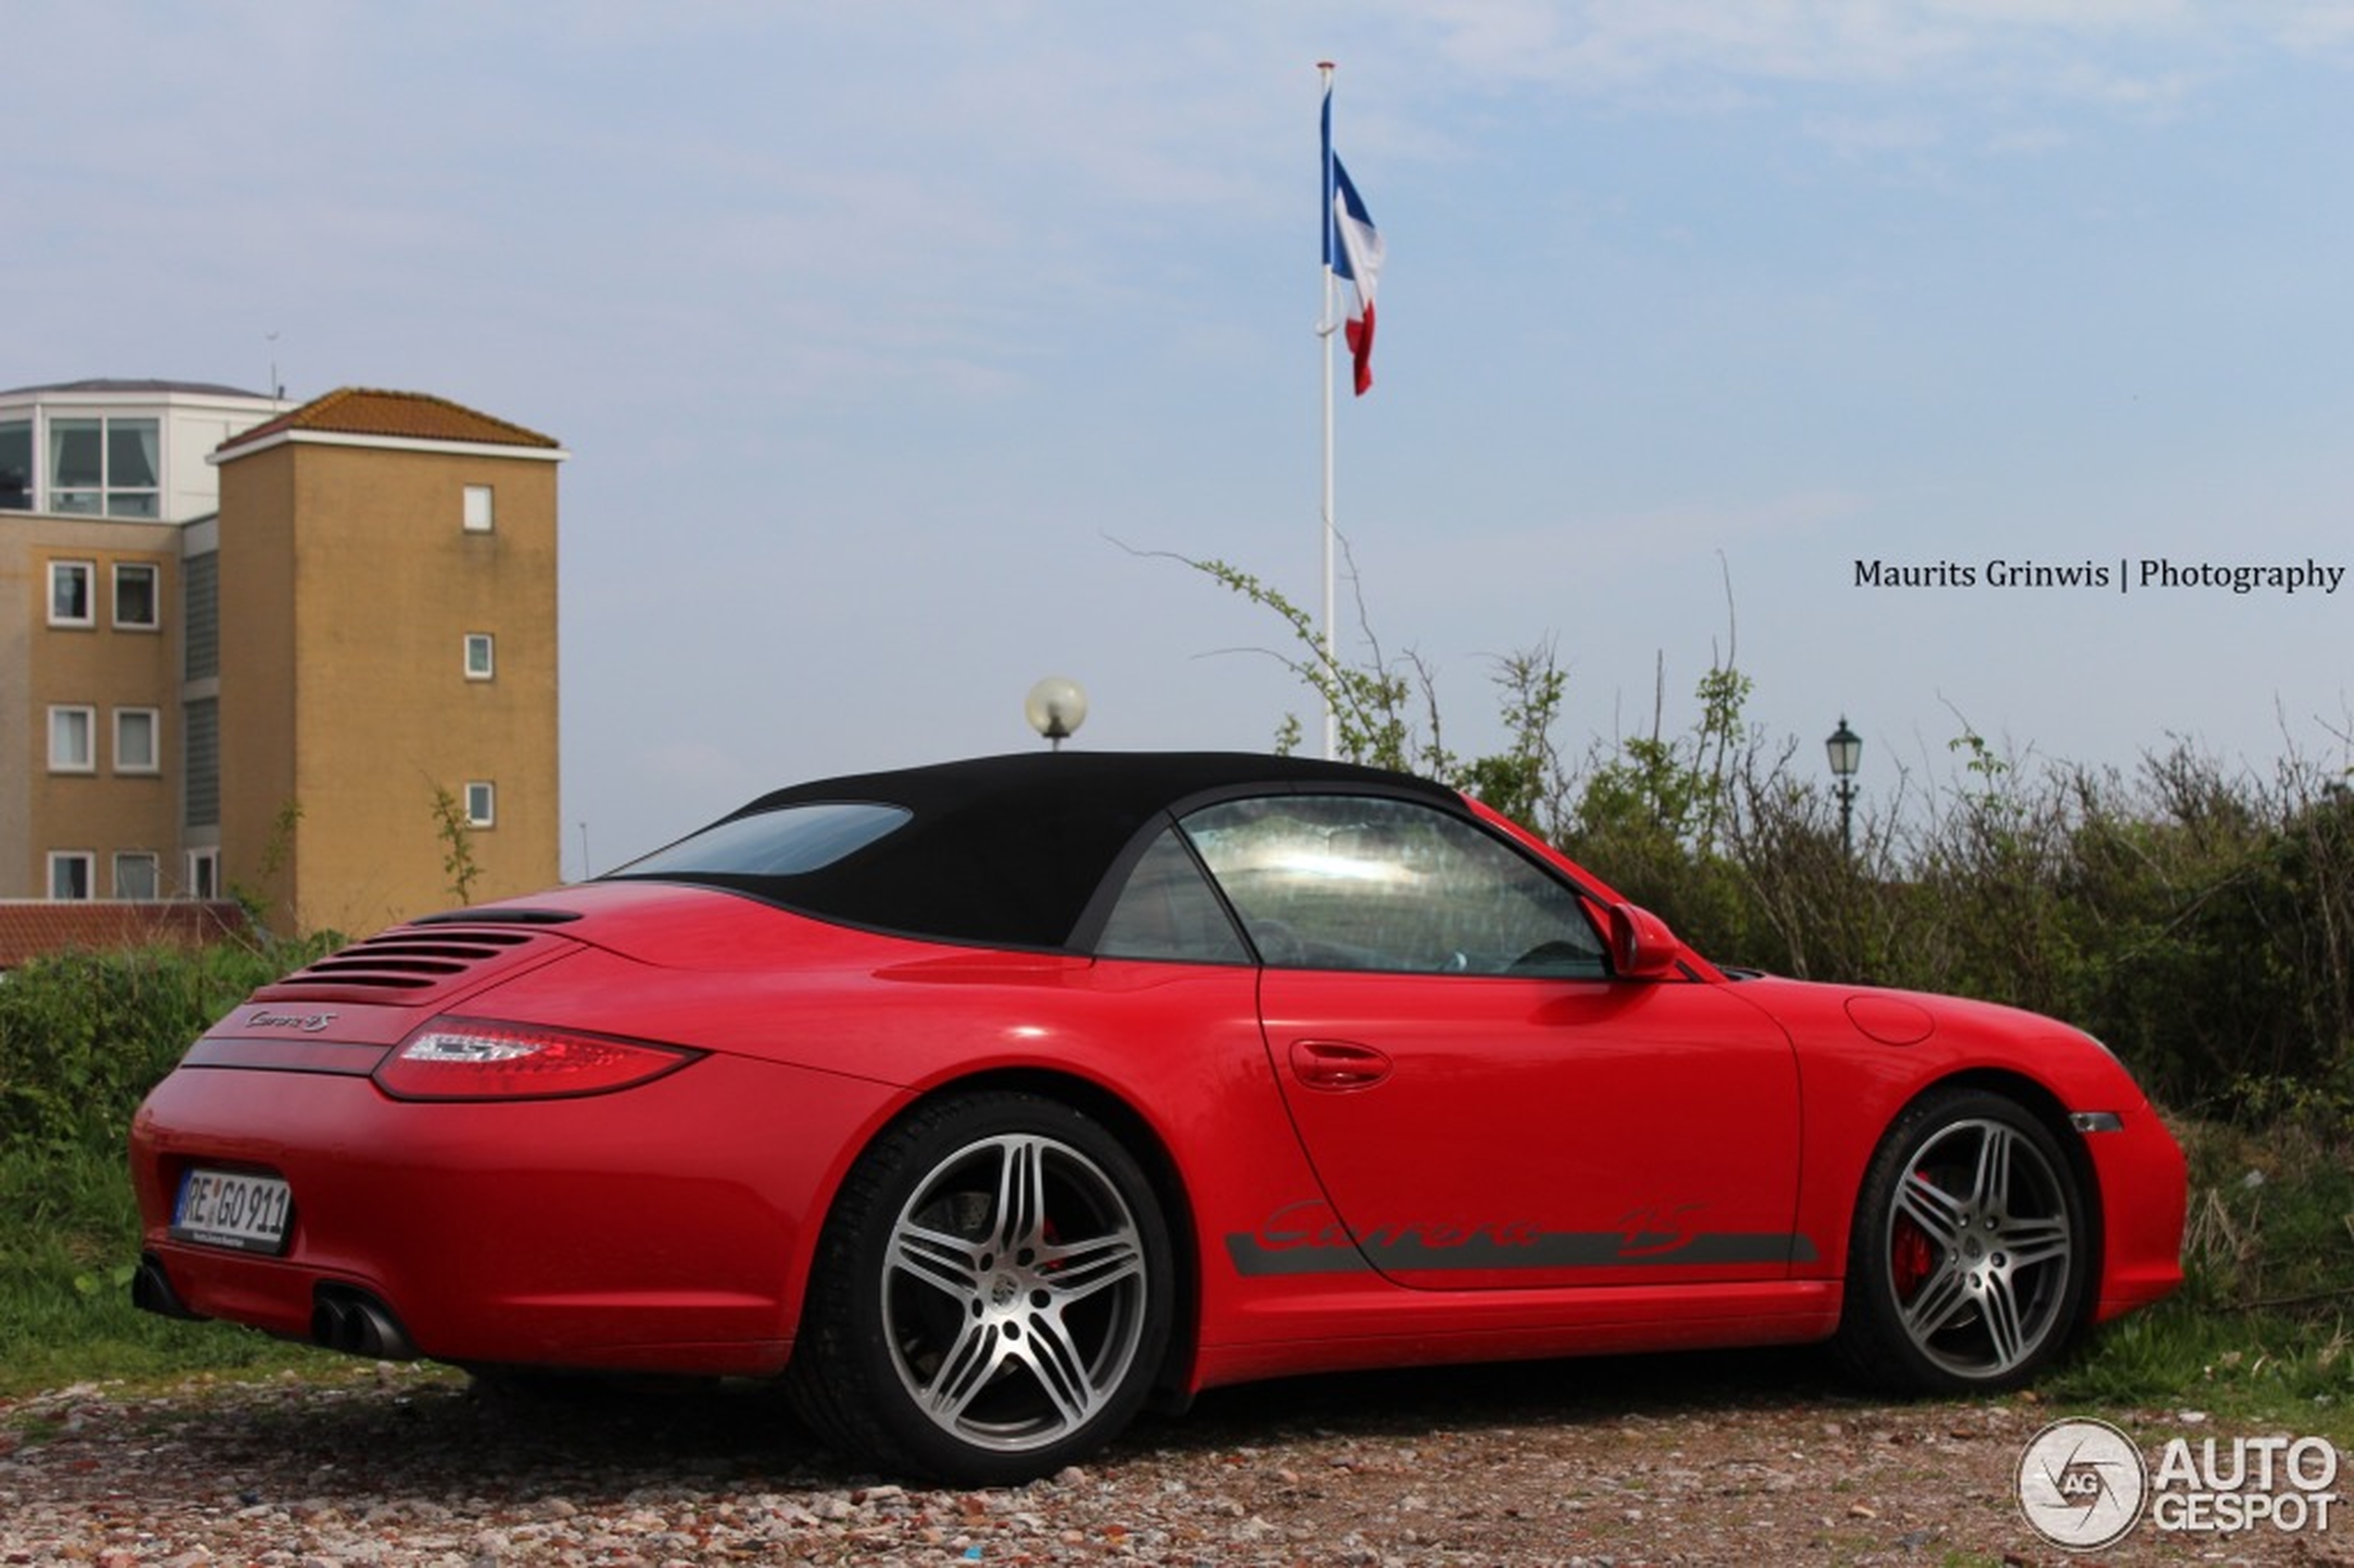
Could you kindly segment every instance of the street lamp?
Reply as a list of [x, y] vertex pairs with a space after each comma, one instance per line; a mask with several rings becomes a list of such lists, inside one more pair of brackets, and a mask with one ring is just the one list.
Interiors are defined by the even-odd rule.
[[1024, 698], [1024, 714], [1031, 726], [1058, 752], [1062, 742], [1079, 728], [1086, 716], [1087, 705], [1084, 690], [1074, 681], [1065, 677], [1050, 677], [1036, 682]]
[[1859, 768], [1863, 740], [1853, 731], [1842, 714], [1836, 730], [1825, 740], [1829, 766], [1836, 779], [1835, 795], [1840, 803], [1843, 852], [1853, 855], [1852, 827], [1853, 809], [1857, 791], [1853, 780]]

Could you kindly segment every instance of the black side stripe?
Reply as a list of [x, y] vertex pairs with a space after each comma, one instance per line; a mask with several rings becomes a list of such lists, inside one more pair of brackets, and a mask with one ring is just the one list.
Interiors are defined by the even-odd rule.
[[1418, 1233], [1368, 1237], [1352, 1243], [1269, 1243], [1254, 1233], [1229, 1233], [1224, 1242], [1238, 1274], [1256, 1276], [1358, 1272], [1375, 1268], [1386, 1273], [1414, 1271], [1476, 1271], [1813, 1263], [1818, 1257], [1810, 1240], [1802, 1233], [1703, 1233], [1667, 1246], [1652, 1246], [1644, 1236], [1617, 1232], [1570, 1233], [1563, 1231], [1504, 1243], [1481, 1234], [1453, 1244], [1433, 1245]]

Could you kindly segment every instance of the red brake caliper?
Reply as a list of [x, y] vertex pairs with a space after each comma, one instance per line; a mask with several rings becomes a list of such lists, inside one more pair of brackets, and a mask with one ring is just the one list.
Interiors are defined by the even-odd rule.
[[[1909, 1302], [1936, 1267], [1935, 1248], [1929, 1236], [1909, 1215], [1899, 1215], [1892, 1232], [1891, 1276], [1898, 1300]], [[1926, 1181], [1925, 1174], [1916, 1172], [1917, 1177]]]

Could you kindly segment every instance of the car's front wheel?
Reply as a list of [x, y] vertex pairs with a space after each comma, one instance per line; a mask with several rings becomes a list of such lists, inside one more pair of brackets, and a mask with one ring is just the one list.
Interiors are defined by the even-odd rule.
[[789, 1380], [798, 1408], [824, 1437], [884, 1465], [962, 1485], [1009, 1485], [1047, 1474], [1096, 1450], [1128, 1424], [1145, 1397], [1171, 1332], [1173, 1264], [1166, 1222], [1143, 1168], [1106, 1128], [1070, 1106], [1023, 1093], [962, 1095], [920, 1107], [883, 1134], [854, 1167], [823, 1233]]
[[2064, 1349], [2078, 1325], [2092, 1259], [2090, 1229], [2075, 1169], [2049, 1128], [2010, 1098], [1984, 1091], [1955, 1089], [1933, 1093], [1906, 1112], [1885, 1137], [1862, 1184], [1850, 1248], [1844, 1310], [1835, 1347], [1851, 1368], [1878, 1385], [1905, 1391], [1967, 1392], [2012, 1386], [2027, 1381]]

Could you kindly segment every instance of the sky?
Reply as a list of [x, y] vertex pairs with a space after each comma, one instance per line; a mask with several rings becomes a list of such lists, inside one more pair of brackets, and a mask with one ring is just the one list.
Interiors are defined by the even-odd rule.
[[[1184, 563], [1226, 560], [1312, 611], [1321, 606], [1323, 347], [1318, 62], [1334, 61], [1334, 140], [1386, 244], [1372, 393], [1336, 396], [1333, 449], [1346, 656], [1419, 657], [1457, 752], [1495, 745], [1499, 659], [1549, 646], [1570, 681], [1558, 741], [1570, 755], [1695, 719], [1694, 684], [1728, 656], [1754, 682], [1744, 716], [1810, 777], [1841, 717], [1865, 738], [1864, 808], [1948, 778], [1966, 728], [2016, 759], [2124, 768], [2179, 741], [2262, 776], [2287, 755], [2344, 766], [2354, 725], [2346, 659], [2354, 593], [2354, 15], [2350, 0], [1200, 0], [1180, 6], [974, 0], [504, 3], [2, 0], [16, 152], [1, 163], [0, 386], [158, 376], [313, 397], [347, 385], [432, 392], [561, 440], [564, 874], [610, 868], [784, 781], [1036, 745], [1021, 700], [1043, 677], [1079, 681], [1090, 705], [1074, 747], [1263, 749], [1315, 702], [1281, 664], [1285, 627]], [[2310, 566], [2337, 588], [2202, 584], [2215, 570]]]

